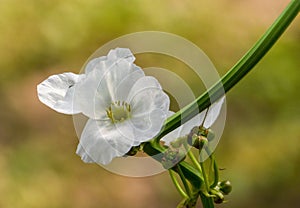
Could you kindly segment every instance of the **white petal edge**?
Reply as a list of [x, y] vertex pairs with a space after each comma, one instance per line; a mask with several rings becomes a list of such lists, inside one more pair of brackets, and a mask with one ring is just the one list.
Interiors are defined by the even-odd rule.
[[110, 50], [107, 56], [103, 56], [90, 60], [86, 65], [85, 69], [85, 73], [87, 74], [94, 70], [98, 70], [104, 73], [106, 69], [110, 68], [112, 64], [115, 64], [118, 60], [123, 59], [125, 59], [127, 62], [132, 63], [134, 62], [135, 58], [129, 48], [117, 48], [115, 49]]
[[82, 146], [81, 144], [78, 144], [76, 151], [76, 154], [80, 156], [82, 161], [86, 163], [95, 163], [95, 161], [87, 154], [85, 150]]
[[80, 113], [80, 109], [76, 108], [74, 104], [74, 88], [77, 83], [84, 79], [85, 75], [83, 74], [78, 75], [70, 72], [66, 72], [68, 73], [64, 73], [56, 75], [52, 75], [42, 82], [37, 86], [38, 97], [40, 101], [57, 112], [67, 114], [73, 114]]
[[78, 147], [76, 152], [81, 158], [85, 162], [94, 162], [100, 164], [106, 165], [106, 164], [110, 163], [113, 158], [122, 156], [126, 154], [130, 149], [132, 147], [133, 143], [129, 134], [134, 132], [130, 130], [126, 131], [121, 131], [108, 121], [106, 122], [89, 119], [82, 133]]
[[133, 63], [135, 61], [135, 57], [134, 56], [130, 50], [131, 49], [125, 48], [118, 48], [114, 49], [110, 50], [110, 51], [107, 56], [109, 60], [124, 59], [126, 59], [128, 62]]

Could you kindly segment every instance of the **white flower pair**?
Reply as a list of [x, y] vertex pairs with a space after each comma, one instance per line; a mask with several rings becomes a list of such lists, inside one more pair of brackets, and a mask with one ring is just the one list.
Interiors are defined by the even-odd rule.
[[[169, 108], [170, 101], [168, 96], [163, 91], [159, 83], [154, 77], [146, 76], [141, 68], [133, 64], [135, 58], [129, 49], [117, 48], [109, 52], [107, 56], [96, 58], [92, 60], [87, 64], [84, 74], [65, 73], [51, 76], [47, 79], [38, 85], [37, 89], [39, 98], [41, 102], [60, 113], [69, 114], [76, 114], [81, 113], [89, 118], [82, 133], [76, 152], [84, 162], [94, 162], [104, 164], [108, 164], [115, 157], [123, 156], [129, 151], [132, 146], [137, 146], [144, 142], [148, 141], [157, 135], [161, 129], [168, 115], [170, 115]], [[216, 120], [224, 99], [222, 99], [211, 106], [205, 121], [205, 127], [209, 127]], [[193, 118], [179, 129], [183, 128], [180, 134], [186, 134], [193, 126], [197, 125], [196, 121], [204, 117], [204, 113], [200, 113], [197, 117]], [[162, 139], [167, 143], [170, 142], [174, 136], [177, 136], [179, 131], [174, 131]]]

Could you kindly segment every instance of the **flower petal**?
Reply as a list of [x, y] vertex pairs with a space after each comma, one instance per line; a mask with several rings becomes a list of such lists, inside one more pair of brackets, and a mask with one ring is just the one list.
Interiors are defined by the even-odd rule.
[[99, 119], [104, 120], [106, 117], [106, 110], [112, 102], [119, 101], [124, 101], [119, 99], [125, 96], [117, 96], [117, 91], [119, 88], [118, 86], [122, 83], [124, 84], [122, 93], [126, 93], [126, 88], [129, 90], [127, 87], [131, 87], [132, 86], [126, 83], [131, 82], [133, 83], [144, 74], [140, 68], [124, 59], [121, 59], [116, 61], [112, 66], [104, 72], [99, 70], [94, 70], [89, 73], [84, 81], [79, 84], [76, 90], [77, 97], [76, 98], [76, 103], [80, 103], [80, 107], [83, 113], [84, 114], [93, 119]]
[[127, 98], [131, 89], [136, 82], [141, 78], [145, 76], [144, 72], [140, 68], [135, 65], [132, 67], [136, 67], [139, 68], [135, 70], [127, 75], [121, 80], [116, 89], [116, 99], [120, 101], [126, 101]]
[[129, 126], [124, 125], [124, 127], [117, 127], [109, 121], [98, 121], [89, 119], [82, 133], [78, 147], [76, 153], [81, 157], [83, 161], [88, 162], [94, 161], [96, 163], [107, 164], [115, 157], [123, 156], [129, 151], [131, 147], [133, 142], [131, 138], [133, 137], [132, 133], [133, 133]]
[[135, 116], [140, 116], [147, 115], [153, 111], [155, 109], [160, 109], [167, 114], [169, 108], [170, 102], [169, 97], [163, 91], [158, 81], [153, 77], [149, 76], [145, 76], [145, 77], [140, 78], [133, 86], [127, 98], [126, 102], [130, 104], [132, 109], [132, 115]]
[[144, 116], [134, 117], [130, 120], [134, 131], [135, 137], [134, 136], [135, 144], [135, 145], [139, 144], [142, 142], [148, 141], [153, 138], [160, 132], [165, 120], [166, 120], [167, 116], [166, 112], [163, 111], [159, 109], [156, 109], [147, 114], [142, 115]]
[[63, 74], [53, 75], [49, 77], [37, 86], [38, 96], [39, 100], [46, 105], [56, 111], [62, 113], [69, 114], [73, 114], [80, 113], [80, 109], [75, 106], [73, 101], [74, 95], [74, 86], [86, 76], [84, 75], [77, 75], [73, 73], [68, 72]]
[[[136, 71], [143, 71], [138, 67], [133, 64], [128, 62], [125, 60], [120, 60], [114, 64], [103, 76], [101, 80], [98, 85], [97, 92], [101, 94], [104, 91], [108, 92], [108, 96], [110, 96], [105, 99], [109, 99], [113, 101], [118, 101], [117, 92], [116, 92], [120, 83], [125, 80], [123, 79], [129, 75], [127, 74], [130, 74]], [[127, 77], [130, 78], [136, 78], [134, 77]], [[130, 81], [134, 81], [136, 80], [132, 80]]]
[[107, 57], [105, 56], [101, 57], [95, 58], [91, 60], [87, 63], [87, 64], [85, 68], [85, 74], [87, 74], [94, 70], [104, 70], [106, 69], [105, 64], [104, 66], [106, 59], [107, 61]]
[[82, 146], [81, 144], [78, 144], [76, 152], [77, 155], [81, 156], [82, 161], [84, 161], [86, 163], [94, 163], [94, 160], [87, 154], [85, 150]]
[[107, 56], [103, 56], [101, 57], [95, 58], [88, 62], [85, 68], [85, 73], [87, 74], [94, 70], [98, 70], [101, 74], [104, 74], [106, 70], [110, 68], [110, 67], [121, 59], [125, 59], [127, 62], [132, 63], [134, 62], [135, 58], [129, 49], [125, 48], [115, 48], [117, 49], [110, 50]]
[[135, 61], [135, 57], [134, 56], [130, 50], [131, 49], [125, 48], [117, 48], [109, 51], [108, 56], [107, 56], [109, 60], [111, 60], [126, 59], [129, 63], [133, 63]]
[[168, 96], [164, 93], [156, 79], [152, 77], [142, 77], [135, 83], [130, 92], [128, 97], [132, 99], [126, 102], [128, 102], [132, 108], [131, 113], [131, 117], [130, 121], [135, 132], [135, 140], [139, 142], [143, 142], [151, 139], [158, 134], [162, 127], [164, 122], [168, 116], [168, 112], [170, 101]]
[[92, 71], [87, 75], [85, 80], [76, 85], [75, 91], [75, 96], [74, 100], [75, 104], [79, 106], [80, 107], [77, 107], [81, 109], [83, 114], [90, 118], [96, 119], [100, 119], [104, 120], [107, 117], [106, 112], [106, 108], [110, 105], [111, 101], [111, 100], [106, 98], [109, 97], [109, 92], [108, 92], [104, 90], [101, 94], [97, 92], [97, 89], [100, 81], [102, 77], [99, 75], [99, 71], [96, 70]]

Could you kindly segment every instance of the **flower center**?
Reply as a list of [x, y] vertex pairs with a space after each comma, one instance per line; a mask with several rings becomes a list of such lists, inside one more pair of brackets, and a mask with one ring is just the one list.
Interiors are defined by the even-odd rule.
[[111, 120], [113, 123], [118, 122], [124, 121], [125, 120], [130, 117], [131, 108], [129, 104], [125, 102], [116, 101], [116, 102], [111, 103], [109, 107], [106, 111], [107, 115]]

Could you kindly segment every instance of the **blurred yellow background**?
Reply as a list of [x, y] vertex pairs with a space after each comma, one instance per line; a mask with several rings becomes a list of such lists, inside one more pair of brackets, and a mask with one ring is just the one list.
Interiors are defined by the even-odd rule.
[[[51, 75], [68, 71], [78, 73], [85, 61], [98, 47], [115, 38], [129, 33], [148, 30], [155, 30], [169, 32], [185, 37], [200, 47], [210, 58], [222, 76], [265, 31], [287, 4], [289, 0], [239, 0], [220, 0], [216, 1], [204, 0], [167, 0], [163, 1], [155, 0], [54, 0], [50, 1], [34, 0], [0, 0], [0, 185], [0, 208], [88, 208], [109, 207], [151, 208], [156, 207], [173, 208], [181, 200], [167, 173], [147, 178], [128, 178], [112, 174], [96, 165], [84, 164], [75, 153], [78, 141], [72, 122], [72, 117], [56, 113], [39, 102], [36, 93], [36, 85]], [[233, 189], [227, 203], [216, 207], [253, 207], [260, 208], [299, 207], [300, 201], [300, 128], [300, 70], [300, 21], [299, 16], [275, 46], [250, 74], [227, 94], [227, 119], [225, 131], [216, 151], [220, 167], [226, 168], [221, 177], [232, 181]], [[199, 83], [190, 83], [194, 88]]]

